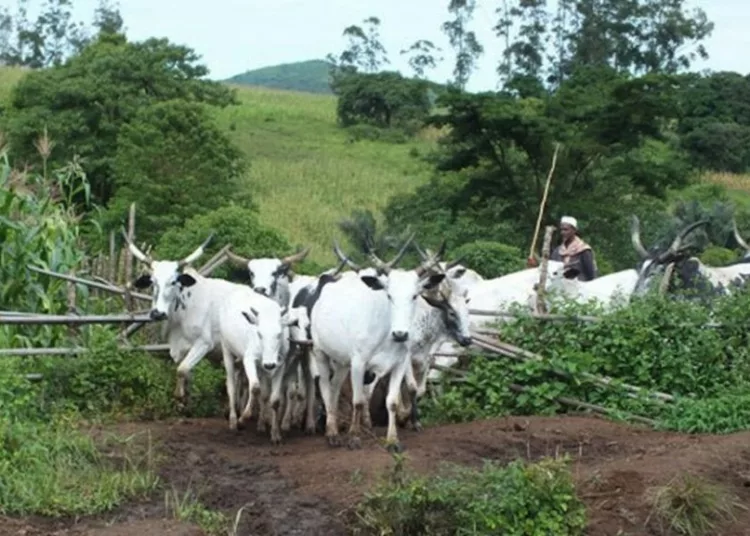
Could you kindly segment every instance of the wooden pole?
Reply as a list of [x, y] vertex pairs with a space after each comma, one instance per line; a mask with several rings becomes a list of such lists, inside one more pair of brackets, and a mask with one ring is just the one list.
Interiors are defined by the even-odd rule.
[[111, 231], [109, 235], [109, 255], [108, 272], [107, 279], [117, 285], [117, 252], [116, 248], [115, 235], [114, 231]]
[[[0, 357], [19, 356], [23, 357], [28, 356], [74, 356], [89, 352], [89, 348], [79, 347], [77, 348], [18, 348], [0, 349]], [[131, 346], [121, 346], [117, 348], [120, 351], [164, 352], [169, 350], [169, 344], [155, 344], [151, 345]]]
[[[126, 248], [125, 264], [124, 283], [125, 287], [124, 300], [127, 311], [132, 311], [134, 307], [133, 300], [131, 296], [130, 287], [132, 281], [133, 263], [132, 254], [129, 248]], [[128, 238], [131, 244], [135, 244], [135, 214], [136, 204], [132, 203], [129, 210], [128, 231]]]
[[147, 315], [136, 316], [132, 314], [126, 315], [97, 315], [79, 316], [57, 315], [36, 315], [32, 316], [6, 315], [0, 315], [0, 325], [16, 325], [77, 324], [101, 324], [138, 322], [149, 323], [154, 321]]
[[532, 259], [534, 255], [545, 207], [551, 182], [556, 165], [557, 158], [560, 146], [560, 143], [556, 143], [551, 164], [550, 170], [549, 170], [543, 195], [540, 205], [538, 216], [529, 253], [529, 259]]
[[[64, 274], [62, 274], [39, 268], [29, 265], [28, 268], [33, 271], [46, 275], [59, 278], [65, 280], [110, 292], [116, 294], [124, 295], [127, 291], [126, 289], [115, 286], [109, 283], [101, 283]], [[131, 293], [132, 297], [147, 301], [151, 301], [152, 297], [145, 294], [135, 293]]]
[[536, 292], [536, 308], [535, 312], [538, 314], [546, 314], [546, 305], [544, 300], [546, 292], [546, 284], [552, 236], [556, 227], [552, 226], [547, 226], [545, 232], [545, 236], [543, 244], [542, 257], [542, 261], [540, 267], [540, 277]]

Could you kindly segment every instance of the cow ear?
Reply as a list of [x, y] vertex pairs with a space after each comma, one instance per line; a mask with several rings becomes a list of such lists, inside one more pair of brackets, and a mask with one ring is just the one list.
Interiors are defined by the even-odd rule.
[[152, 283], [152, 277], [148, 274], [144, 274], [134, 281], [133, 286], [138, 289], [144, 289], [149, 287]]
[[195, 284], [196, 280], [191, 276], [187, 274], [183, 273], [177, 277], [177, 281], [184, 287], [189, 287]]
[[423, 289], [427, 290], [431, 290], [438, 286], [445, 278], [445, 273], [435, 274], [431, 275], [428, 279], [423, 285]]
[[434, 298], [430, 296], [425, 294], [421, 294], [421, 297], [431, 306], [439, 309], [443, 308], [444, 304], [444, 302], [440, 300], [434, 299]]
[[458, 279], [462, 277], [466, 272], [467, 268], [463, 267], [459, 268], [453, 272], [452, 277], [454, 279]]
[[248, 314], [247, 312], [243, 311], [242, 310], [242, 314], [250, 325], [257, 325], [257, 318], [258, 317], [253, 314]]
[[385, 288], [379, 278], [375, 276], [371, 275], [363, 275], [359, 277], [363, 282], [365, 284], [369, 287], [374, 290], [384, 290]]
[[298, 326], [299, 326], [299, 319], [297, 318], [290, 319], [286, 317], [283, 322], [287, 327]]

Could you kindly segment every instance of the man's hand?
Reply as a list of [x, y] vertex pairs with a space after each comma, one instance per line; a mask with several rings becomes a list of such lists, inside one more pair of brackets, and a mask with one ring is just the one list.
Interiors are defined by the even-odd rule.
[[538, 263], [536, 259], [532, 256], [531, 256], [527, 258], [527, 262], [526, 264], [527, 268], [533, 268], [538, 266]]

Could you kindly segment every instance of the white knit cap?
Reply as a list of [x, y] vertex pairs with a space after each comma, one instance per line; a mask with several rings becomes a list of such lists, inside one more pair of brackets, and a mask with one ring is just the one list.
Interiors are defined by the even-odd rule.
[[560, 224], [567, 224], [571, 226], [577, 230], [578, 226], [577, 219], [573, 217], [569, 216], [563, 216], [560, 221]]

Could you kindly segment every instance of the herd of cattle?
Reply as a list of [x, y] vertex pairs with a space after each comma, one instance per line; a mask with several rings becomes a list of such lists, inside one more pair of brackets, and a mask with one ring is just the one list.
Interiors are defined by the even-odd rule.
[[[445, 243], [436, 253], [422, 250], [410, 236], [393, 259], [386, 263], [369, 250], [370, 267], [359, 267], [333, 242], [339, 265], [317, 277], [292, 274], [291, 266], [305, 257], [309, 249], [285, 258], [247, 259], [229, 252], [229, 259], [249, 270], [250, 286], [201, 275], [189, 265], [202, 256], [211, 237], [181, 261], [155, 260], [128, 241], [130, 252], [148, 268], [133, 284], [138, 289], [152, 288], [151, 319], [164, 320], [171, 358], [178, 364], [175, 397], [184, 405], [190, 372], [204, 356], [220, 348], [223, 359], [229, 403], [229, 425], [232, 430], [257, 413], [260, 432], [270, 425], [270, 439], [275, 445], [282, 440], [281, 432], [300, 424], [309, 435], [316, 432], [318, 400], [322, 400], [327, 440], [332, 447], [341, 444], [337, 419], [339, 395], [347, 375], [351, 378], [352, 412], [348, 436], [350, 449], [360, 446], [361, 426], [372, 426], [369, 401], [380, 378], [387, 379], [385, 402], [388, 415], [387, 446], [398, 450], [397, 422], [408, 418], [415, 429], [420, 429], [417, 401], [425, 392], [435, 354], [472, 345], [471, 330], [498, 319], [471, 314], [470, 309], [503, 312], [516, 305], [533, 307], [541, 269], [532, 268], [487, 280], [457, 260], [443, 262]], [[734, 227], [735, 240], [747, 251], [746, 256], [728, 267], [708, 267], [690, 254], [684, 237], [706, 222], [698, 222], [683, 229], [666, 250], [646, 249], [640, 240], [639, 221], [633, 216], [631, 241], [642, 260], [633, 268], [583, 282], [571, 277], [562, 262], [548, 262], [547, 289], [579, 302], [598, 301], [608, 309], [628, 303], [631, 296], [647, 292], [657, 283], [666, 292], [678, 285], [697, 289], [705, 295], [728, 294], [750, 275], [750, 249]], [[396, 267], [412, 244], [423, 260], [414, 270]], [[442, 366], [452, 366], [456, 358], [442, 358]]]

